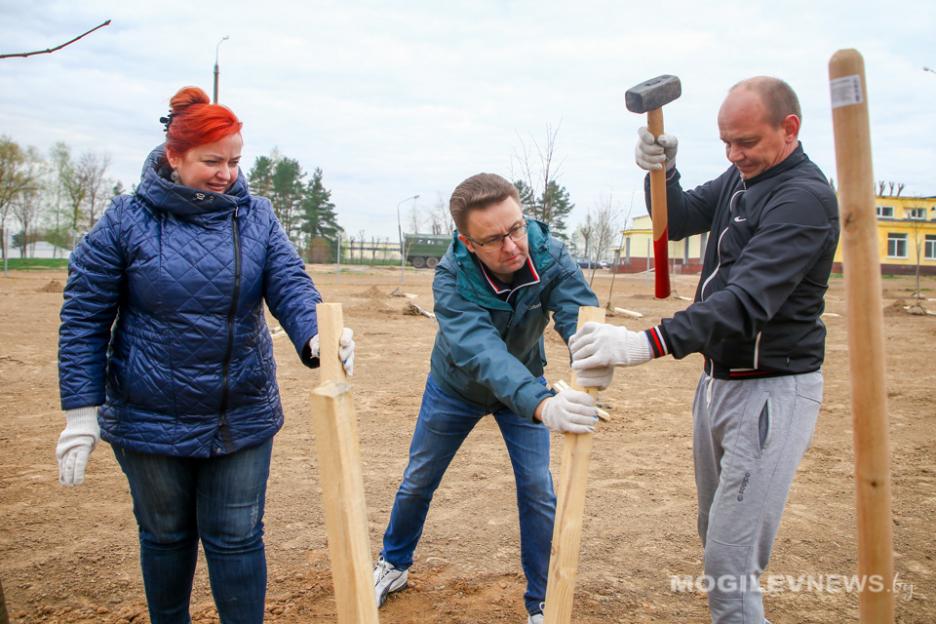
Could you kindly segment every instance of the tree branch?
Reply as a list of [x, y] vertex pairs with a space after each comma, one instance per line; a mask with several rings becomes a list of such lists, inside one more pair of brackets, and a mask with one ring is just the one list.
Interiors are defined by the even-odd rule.
[[13, 58], [24, 58], [35, 55], [53, 53], [77, 41], [91, 33], [110, 24], [111, 20], [109, 19], [104, 22], [80, 35], [56, 47], [31, 52], [21, 53], [0, 54], [0, 59]]

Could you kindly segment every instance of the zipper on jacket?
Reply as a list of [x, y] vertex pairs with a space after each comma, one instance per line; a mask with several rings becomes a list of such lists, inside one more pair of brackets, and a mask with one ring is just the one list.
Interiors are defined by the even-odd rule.
[[229, 393], [229, 382], [230, 362], [233, 350], [234, 323], [239, 296], [241, 273], [241, 258], [238, 225], [238, 206], [236, 206], [232, 217], [232, 234], [234, 249], [235, 270], [234, 275], [234, 285], [232, 299], [227, 318], [227, 345], [223, 365], [222, 396], [220, 410], [220, 420], [219, 429], [224, 446], [229, 449], [232, 445], [231, 435], [228, 426], [226, 415]]
[[717, 264], [711, 275], [704, 281], [700, 290], [700, 301], [704, 301], [705, 297], [705, 288], [717, 274], [720, 268], [721, 262], [721, 245], [723, 237], [731, 226], [731, 221], [733, 213], [733, 201], [735, 197], [747, 190], [742, 179], [742, 189], [735, 191], [729, 200], [729, 205], [728, 224], [720, 234], [716, 243], [717, 259]]

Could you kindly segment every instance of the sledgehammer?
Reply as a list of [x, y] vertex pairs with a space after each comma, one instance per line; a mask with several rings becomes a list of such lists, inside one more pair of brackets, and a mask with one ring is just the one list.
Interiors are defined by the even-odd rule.
[[[666, 192], [666, 171], [665, 166], [650, 172], [651, 212], [653, 227], [655, 287], [656, 298], [667, 298], [671, 292], [668, 268], [668, 234]], [[637, 114], [647, 113], [647, 126], [650, 133], [656, 138], [663, 133], [663, 123], [662, 106], [678, 98], [681, 94], [681, 84], [678, 77], [671, 75], [662, 75], [641, 83], [625, 92], [625, 103], [628, 110]]]

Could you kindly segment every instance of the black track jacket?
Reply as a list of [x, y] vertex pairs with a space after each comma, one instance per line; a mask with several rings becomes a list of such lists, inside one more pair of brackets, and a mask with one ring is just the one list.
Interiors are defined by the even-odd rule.
[[[836, 196], [824, 174], [799, 147], [784, 161], [752, 179], [743, 180], [733, 165], [722, 175], [688, 192], [682, 190], [677, 170], [666, 180], [670, 241], [705, 232], [712, 233], [705, 251], [703, 269], [693, 304], [647, 332], [656, 357], [671, 352], [677, 359], [697, 351], [705, 355], [708, 372], [719, 378], [761, 377], [811, 372], [820, 368], [824, 357], [825, 326], [820, 319], [839, 232]], [[649, 175], [646, 182], [646, 200], [649, 209]]]

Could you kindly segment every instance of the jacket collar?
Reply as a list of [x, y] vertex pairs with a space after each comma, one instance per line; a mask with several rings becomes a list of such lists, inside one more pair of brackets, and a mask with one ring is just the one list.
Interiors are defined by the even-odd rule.
[[[494, 289], [485, 277], [479, 267], [480, 263], [475, 261], [474, 256], [460, 240], [457, 229], [453, 234], [452, 253], [458, 267], [457, 286], [462, 296], [485, 307], [498, 309], [511, 310], [510, 304], [498, 297]], [[531, 270], [538, 283], [540, 276], [553, 264], [554, 259], [548, 252], [549, 230], [546, 224], [536, 220], [527, 218], [527, 228]]]
[[794, 151], [784, 160], [751, 179], [742, 181], [747, 189], [758, 183], [781, 174], [795, 167], [809, 158], [805, 154], [801, 143], [798, 144]]
[[165, 156], [165, 144], [155, 147], [146, 159], [141, 174], [141, 181], [135, 192], [149, 205], [160, 210], [182, 217], [189, 217], [214, 213], [227, 213], [239, 207], [243, 208], [249, 205], [250, 196], [247, 183], [242, 171], [239, 170], [237, 180], [227, 192], [223, 194], [201, 191], [172, 182], [166, 173]]
[[526, 263], [514, 273], [512, 282], [509, 284], [502, 283], [475, 255], [475, 262], [492, 291], [499, 298], [509, 302], [511, 296], [519, 289], [536, 284], [540, 282], [540, 278], [531, 258], [528, 257]]

